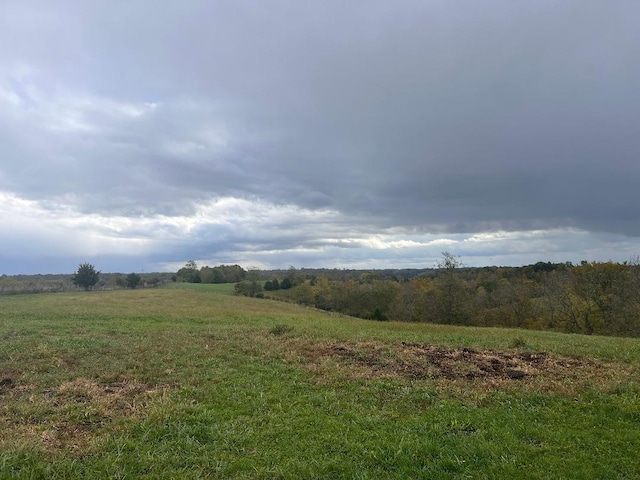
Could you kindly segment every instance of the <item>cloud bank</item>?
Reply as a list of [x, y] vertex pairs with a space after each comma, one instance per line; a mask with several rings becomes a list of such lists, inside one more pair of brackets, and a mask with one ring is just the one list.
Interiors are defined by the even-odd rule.
[[70, 0], [59, 2], [5, 2], [0, 22], [0, 273], [73, 271], [79, 261], [92, 260], [104, 271], [172, 270], [190, 258], [211, 264], [236, 263], [265, 267], [310, 266], [377, 268], [431, 266], [442, 250], [453, 251], [469, 265], [518, 265], [537, 261], [624, 260], [640, 252], [640, 194], [635, 184], [640, 176], [640, 92], [638, 5], [631, 2], [401, 2], [292, 2], [192, 1], [129, 2], [122, 4]]

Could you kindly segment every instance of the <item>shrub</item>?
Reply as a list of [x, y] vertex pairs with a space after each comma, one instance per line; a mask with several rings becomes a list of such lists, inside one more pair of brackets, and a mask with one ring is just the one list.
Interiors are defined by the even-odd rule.
[[289, 325], [281, 324], [279, 324], [274, 326], [274, 327], [270, 329], [270, 333], [274, 335], [283, 335], [290, 332], [294, 330], [294, 327]]
[[140, 283], [142, 279], [141, 279], [140, 275], [139, 275], [135, 273], [130, 273], [126, 278], [126, 283], [128, 288], [135, 289]]

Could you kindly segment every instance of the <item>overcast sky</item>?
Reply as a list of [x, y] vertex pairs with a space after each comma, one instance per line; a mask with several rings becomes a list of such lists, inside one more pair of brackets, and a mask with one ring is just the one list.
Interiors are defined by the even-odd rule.
[[230, 263], [263, 268], [312, 267], [350, 268], [431, 267], [444, 250], [459, 255], [466, 265], [522, 265], [539, 261], [626, 260], [640, 253], [640, 1], [561, 0], [272, 1], [0, 0], [0, 273], [70, 273], [87, 260], [103, 271], [172, 271], [194, 258], [200, 265]]

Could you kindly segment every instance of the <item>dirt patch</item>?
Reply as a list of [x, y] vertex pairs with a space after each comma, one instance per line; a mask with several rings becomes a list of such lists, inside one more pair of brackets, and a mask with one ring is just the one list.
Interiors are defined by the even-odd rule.
[[34, 389], [15, 382], [5, 382], [4, 388], [11, 387], [10, 395], [4, 396], [7, 403], [4, 414], [0, 416], [0, 424], [13, 439], [20, 438], [26, 442], [35, 444], [47, 451], [74, 451], [83, 453], [90, 450], [92, 442], [99, 434], [100, 430], [121, 420], [143, 416], [148, 410], [150, 404], [165, 395], [174, 385], [151, 386], [143, 383], [130, 381], [104, 383], [93, 379], [79, 378], [71, 381], [64, 382], [57, 387], [37, 393]]
[[314, 366], [329, 361], [346, 366], [349, 376], [370, 378], [393, 377], [415, 380], [424, 379], [439, 379], [460, 382], [512, 382], [516, 383], [542, 380], [549, 382], [571, 382], [571, 380], [586, 379], [620, 374], [620, 368], [612, 369], [610, 365], [595, 362], [585, 359], [575, 359], [539, 352], [478, 350], [470, 348], [447, 348], [435, 345], [414, 343], [386, 344], [374, 342], [351, 342], [353, 343], [309, 344], [299, 344], [295, 351]]
[[13, 379], [9, 377], [5, 377], [5, 378], [0, 379], [0, 395], [4, 393], [15, 386], [15, 383]]
[[61, 384], [57, 389], [47, 392], [57, 406], [69, 406], [75, 404], [83, 404], [91, 411], [106, 420], [118, 417], [135, 415], [144, 411], [148, 402], [151, 397], [167, 388], [167, 387], [150, 386], [140, 382], [115, 382], [105, 383], [90, 379], [80, 378]]
[[76, 452], [84, 452], [90, 448], [91, 441], [95, 434], [90, 427], [86, 425], [70, 424], [66, 422], [61, 422], [52, 427], [39, 432], [38, 439], [42, 447], [48, 451], [70, 450]]

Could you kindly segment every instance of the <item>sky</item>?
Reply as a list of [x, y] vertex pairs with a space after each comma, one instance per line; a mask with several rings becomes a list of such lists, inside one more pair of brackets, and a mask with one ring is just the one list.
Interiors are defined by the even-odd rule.
[[465, 266], [524, 265], [542, 261], [626, 261], [640, 253], [640, 147], [640, 3], [635, 0], [505, 0], [301, 1], [137, 0], [0, 0], [0, 274], [72, 272], [86, 261], [105, 272], [175, 271], [191, 259], [200, 265], [239, 264], [247, 268], [432, 268], [444, 250], [458, 256]]

